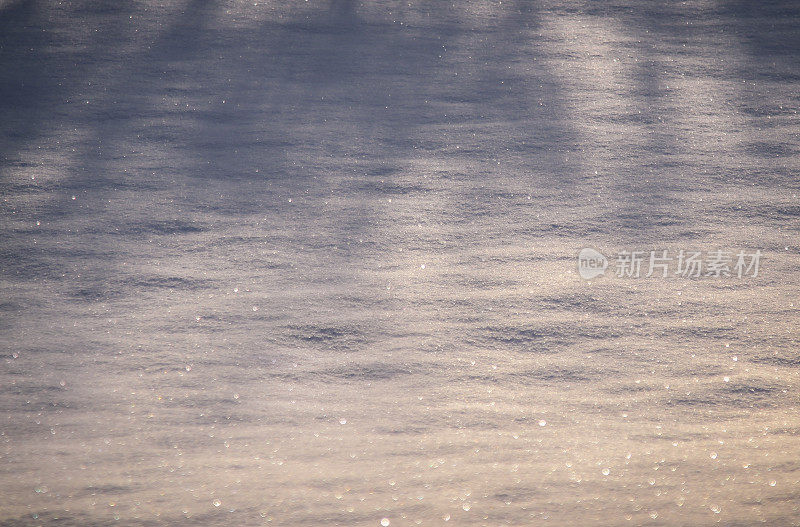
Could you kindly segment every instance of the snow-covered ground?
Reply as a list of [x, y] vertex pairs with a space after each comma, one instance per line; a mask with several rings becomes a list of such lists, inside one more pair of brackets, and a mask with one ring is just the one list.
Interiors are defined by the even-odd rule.
[[[305, 1], [47, 2], [4, 0], [0, 10], [0, 525], [308, 525], [756, 525], [796, 525], [800, 516], [800, 351], [800, 120], [800, 6], [795, 2], [696, 0], [684, 2], [523, 1], [405, 2]], [[758, 276], [704, 277], [614, 276], [614, 255], [622, 251], [720, 251], [762, 252]], [[579, 277], [577, 254], [590, 246], [611, 258], [607, 275], [588, 281]]]

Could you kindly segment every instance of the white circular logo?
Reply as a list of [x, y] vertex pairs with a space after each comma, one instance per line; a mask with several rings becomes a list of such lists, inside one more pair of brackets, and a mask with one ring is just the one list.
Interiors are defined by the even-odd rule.
[[579, 275], [584, 279], [588, 280], [604, 274], [608, 264], [607, 258], [597, 250], [590, 248], [583, 248], [578, 255], [578, 267]]

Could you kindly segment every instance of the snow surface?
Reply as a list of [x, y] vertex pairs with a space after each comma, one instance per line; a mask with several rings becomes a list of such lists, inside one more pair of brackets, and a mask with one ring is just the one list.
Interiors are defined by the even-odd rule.
[[[796, 525], [800, 516], [798, 311], [800, 204], [800, 6], [795, 2], [702, 1], [380, 2], [331, 1], [47, 2], [4, 0], [0, 10], [0, 525], [384, 525], [756, 525]], [[579, 278], [576, 255], [585, 246], [610, 254], [623, 250], [762, 250], [760, 276], [741, 278]]]

